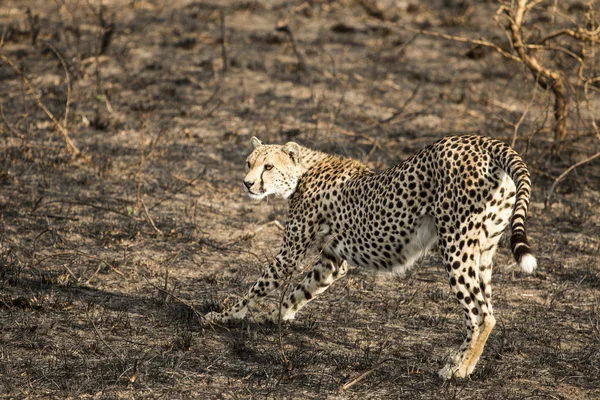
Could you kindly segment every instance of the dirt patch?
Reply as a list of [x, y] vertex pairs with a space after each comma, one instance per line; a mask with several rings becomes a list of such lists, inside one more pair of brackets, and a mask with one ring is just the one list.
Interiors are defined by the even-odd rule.
[[[0, 54], [10, 59], [31, 83], [35, 95], [62, 126], [68, 100], [67, 132], [82, 154], [74, 157], [68, 152], [63, 135], [39, 105], [19, 73], [6, 62], [0, 62], [0, 86], [2, 113], [0, 150], [0, 394], [13, 398], [382, 398], [591, 399], [600, 397], [600, 159], [579, 167], [562, 181], [547, 208], [543, 205], [554, 179], [571, 165], [597, 152], [598, 144], [585, 106], [570, 115], [575, 130], [567, 147], [555, 152], [548, 113], [549, 97], [518, 64], [509, 62], [489, 50], [409, 32], [402, 27], [426, 28], [474, 38], [502, 34], [493, 24], [496, 3], [380, 1], [385, 21], [355, 1], [315, 1], [291, 4], [281, 1], [105, 1], [102, 14], [98, 4], [72, 0], [64, 2], [19, 1], [0, 4], [0, 25], [5, 35]], [[515, 125], [526, 110], [515, 146], [531, 168], [534, 189], [528, 229], [541, 268], [534, 277], [520, 274], [506, 247], [499, 250], [494, 278], [494, 305], [498, 322], [474, 375], [468, 380], [443, 382], [436, 376], [445, 355], [462, 343], [462, 315], [449, 290], [437, 255], [428, 256], [404, 279], [353, 271], [302, 312], [292, 324], [264, 328], [247, 321], [225, 328], [211, 328], [194, 315], [222, 308], [239, 297], [275, 255], [283, 233], [272, 221], [285, 222], [286, 205], [276, 198], [255, 204], [244, 197], [241, 185], [251, 135], [276, 144], [291, 140], [320, 149], [361, 159], [375, 169], [393, 165], [439, 137], [452, 134], [484, 134], [512, 142]], [[578, 2], [564, 2], [563, 15], [579, 18]], [[224, 11], [227, 69], [223, 64], [220, 8]], [[343, 393], [340, 387], [369, 371], [373, 371]], [[291, 34], [274, 28], [288, 17]], [[592, 109], [600, 109], [598, 96], [592, 93]]]

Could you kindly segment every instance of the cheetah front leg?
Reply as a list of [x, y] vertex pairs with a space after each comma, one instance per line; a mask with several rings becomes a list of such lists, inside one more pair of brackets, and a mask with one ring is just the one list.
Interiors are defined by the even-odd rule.
[[261, 317], [259, 322], [265, 322], [278, 323], [280, 316], [282, 321], [294, 319], [296, 313], [318, 295], [325, 291], [329, 286], [346, 275], [348, 267], [347, 263], [344, 259], [339, 263], [322, 255], [313, 268], [304, 278], [290, 293], [285, 293], [281, 303], [281, 307], [277, 307]]
[[315, 233], [315, 224], [305, 224], [300, 226], [299, 221], [303, 219], [297, 215], [303, 211], [292, 208], [290, 211], [290, 217], [286, 225], [283, 244], [272, 265], [265, 270], [259, 279], [251, 288], [243, 298], [227, 310], [221, 313], [211, 312], [205, 316], [209, 321], [220, 322], [242, 319], [246, 316], [249, 307], [254, 306], [258, 301], [283, 285], [287, 278], [293, 274], [299, 264], [299, 262], [306, 254], [313, 242]]
[[259, 279], [249, 290], [245, 297], [240, 300], [227, 310], [221, 313], [215, 312], [210, 312], [205, 316], [209, 321], [216, 322], [224, 322], [242, 319], [246, 316], [249, 307], [253, 306], [262, 298], [266, 296], [281, 286], [284, 281], [292, 274], [294, 268], [285, 267], [279, 254], [276, 258], [275, 264], [264, 271]]

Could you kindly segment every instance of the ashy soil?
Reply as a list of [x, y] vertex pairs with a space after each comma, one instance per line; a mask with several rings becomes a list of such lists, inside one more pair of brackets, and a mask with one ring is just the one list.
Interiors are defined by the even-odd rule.
[[[552, 93], [539, 87], [525, 68], [487, 48], [414, 32], [422, 29], [475, 39], [483, 37], [510, 49], [505, 35], [494, 21], [497, 2], [453, 1], [378, 1], [374, 10], [368, 1], [283, 1], [97, 0], [1, 1], [0, 26], [4, 36], [0, 57], [0, 397], [11, 398], [326, 399], [600, 399], [600, 157], [574, 168], [550, 191], [558, 175], [600, 150], [593, 123], [600, 109], [597, 87], [591, 86], [587, 103], [573, 82], [569, 85], [574, 101], [569, 118], [570, 135], [563, 145], [553, 141]], [[200, 315], [224, 308], [240, 297], [278, 252], [287, 207], [281, 199], [252, 202], [243, 193], [244, 162], [254, 135], [269, 143], [295, 142], [359, 159], [376, 169], [394, 165], [441, 136], [480, 133], [512, 143], [528, 163], [533, 179], [532, 203], [527, 226], [540, 268], [532, 277], [520, 273], [505, 243], [495, 258], [494, 301], [497, 323], [475, 372], [469, 379], [444, 382], [436, 376], [447, 354], [463, 342], [463, 315], [451, 294], [438, 256], [433, 252], [404, 277], [355, 270], [303, 310], [291, 324], [262, 327], [249, 320], [223, 327], [208, 325]], [[588, 2], [543, 1], [526, 22], [547, 30], [584, 23]], [[557, 55], [566, 74], [576, 68], [564, 52]], [[67, 134], [80, 154], [65, 144]]]

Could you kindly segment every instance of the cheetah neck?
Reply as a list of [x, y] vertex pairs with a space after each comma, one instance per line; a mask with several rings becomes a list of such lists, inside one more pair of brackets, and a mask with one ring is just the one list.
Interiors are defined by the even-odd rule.
[[303, 173], [307, 171], [327, 158], [331, 155], [314, 150], [305, 147], [301, 147], [301, 167]]

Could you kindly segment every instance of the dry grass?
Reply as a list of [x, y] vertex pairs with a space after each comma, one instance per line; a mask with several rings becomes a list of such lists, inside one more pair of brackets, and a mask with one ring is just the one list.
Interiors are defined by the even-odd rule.
[[[292, 6], [284, 2], [217, 2], [104, 0], [102, 14], [96, 2], [69, 0], [57, 3], [28, 1], [0, 5], [0, 24], [4, 39], [0, 54], [14, 62], [57, 122], [51, 121], [14, 67], [0, 63], [0, 320], [0, 396], [11, 398], [220, 398], [591, 399], [600, 397], [600, 186], [600, 163], [597, 159], [575, 169], [560, 182], [547, 208], [543, 203], [556, 177], [571, 165], [597, 152], [598, 144], [588, 111], [600, 107], [597, 93], [590, 89], [590, 106], [572, 112], [569, 126], [577, 126], [570, 143], [558, 154], [553, 145], [548, 92], [532, 96], [535, 81], [493, 52], [406, 31], [401, 26], [443, 31], [454, 36], [491, 38], [500, 31], [491, 23], [496, 4], [394, 2], [316, 1]], [[247, 321], [228, 327], [212, 327], [197, 316], [235, 301], [275, 254], [283, 233], [272, 221], [285, 222], [285, 204], [275, 199], [255, 204], [244, 198], [240, 185], [251, 136], [278, 143], [290, 140], [362, 159], [375, 168], [395, 164], [431, 141], [446, 134], [485, 134], [511, 142], [518, 123], [517, 149], [524, 154], [533, 174], [534, 189], [529, 230], [541, 266], [538, 274], [530, 277], [519, 274], [507, 249], [501, 249], [496, 260], [494, 301], [498, 322], [476, 372], [469, 380], [442, 382], [436, 375], [445, 354], [462, 342], [462, 316], [450, 294], [437, 256], [428, 257], [404, 279], [353, 271], [280, 331], [277, 327], [260, 327]], [[585, 13], [580, 3], [570, 1], [561, 6], [555, 29]], [[82, 153], [73, 155], [58, 124]]]

